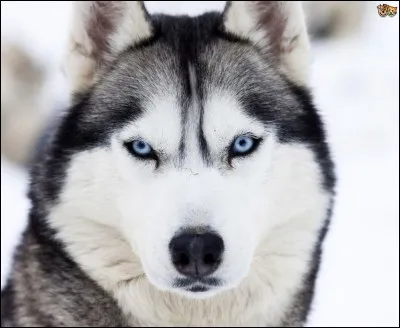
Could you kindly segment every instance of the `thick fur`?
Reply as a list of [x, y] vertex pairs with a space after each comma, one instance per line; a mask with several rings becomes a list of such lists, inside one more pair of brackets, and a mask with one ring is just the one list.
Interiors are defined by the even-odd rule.
[[[195, 18], [149, 15], [142, 4], [124, 2], [77, 4], [75, 19], [82, 24], [70, 40], [76, 43], [69, 54], [67, 70], [74, 93], [74, 104], [67, 112], [42, 159], [32, 171], [30, 223], [15, 256], [14, 268], [8, 285], [2, 296], [2, 322], [9, 326], [267, 326], [299, 326], [305, 323], [310, 307], [321, 254], [321, 245], [328, 226], [333, 197], [334, 173], [322, 123], [307, 87], [308, 41], [301, 9], [297, 3], [253, 2], [230, 2], [223, 13], [208, 13]], [[182, 278], [172, 265], [168, 244], [177, 233], [186, 229], [213, 229], [224, 239], [225, 250], [221, 266], [212, 277], [217, 283], [202, 293], [190, 292], [177, 282]], [[258, 148], [248, 157], [230, 159], [228, 149], [235, 136], [248, 133], [262, 139]], [[139, 160], [129, 152], [129, 142], [138, 139], [148, 141], [158, 154], [157, 160]]]

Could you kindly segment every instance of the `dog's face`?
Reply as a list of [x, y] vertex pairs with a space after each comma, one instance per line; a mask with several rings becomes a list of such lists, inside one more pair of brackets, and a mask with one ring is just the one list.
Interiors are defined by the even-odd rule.
[[[298, 6], [259, 2], [230, 4], [223, 14], [207, 14], [198, 18], [157, 16], [150, 18], [141, 4], [126, 4], [129, 15], [111, 3], [94, 5], [85, 15], [96, 15], [98, 27], [92, 27], [91, 16], [84, 19], [88, 27], [84, 38], [75, 31], [78, 53], [71, 56], [75, 90], [81, 93], [63, 123], [56, 137], [58, 156], [68, 163], [62, 165], [65, 171], [51, 223], [65, 240], [76, 239], [77, 222], [90, 222], [90, 226], [107, 227], [113, 236], [129, 246], [129, 257], [139, 259], [141, 265], [125, 275], [132, 279], [144, 275], [157, 289], [177, 292], [193, 298], [209, 297], [220, 291], [236, 287], [248, 275], [254, 262], [264, 252], [273, 234], [290, 221], [298, 220], [300, 239], [315, 235], [322, 223], [327, 205], [327, 189], [331, 188], [329, 165], [325, 147], [323, 129], [304, 88], [307, 43]], [[120, 26], [109, 32], [111, 22], [102, 22], [110, 13], [124, 15]], [[266, 31], [254, 29], [259, 25], [254, 16], [258, 5], [262, 12], [260, 21], [265, 20]], [[83, 76], [76, 72], [77, 58], [85, 63]], [[106, 50], [103, 38], [113, 34], [111, 50]], [[140, 34], [131, 36], [126, 30], [130, 26]], [[81, 51], [88, 38], [91, 51]], [[86, 71], [104, 65], [98, 72]], [[66, 220], [66, 212], [76, 218]], [[293, 28], [292, 20], [300, 20]], [[293, 56], [300, 60], [295, 66]], [[107, 52], [98, 54], [94, 50]]]
[[[115, 192], [116, 206], [121, 214], [121, 228], [141, 260], [147, 277], [159, 288], [181, 291], [207, 290], [212, 291], [237, 285], [248, 272], [257, 244], [271, 221], [264, 219], [268, 216], [267, 187], [271, 182], [268, 177], [276, 136], [273, 126], [264, 124], [263, 119], [252, 112], [254, 98], [263, 97], [262, 90], [276, 88], [276, 82], [270, 81], [261, 69], [261, 58], [247, 46], [237, 47], [224, 40], [217, 40], [215, 44], [200, 51], [184, 63], [180, 53], [167, 44], [157, 43], [121, 59], [120, 67], [115, 68], [114, 76], [106, 77], [98, 92], [99, 97], [104, 94], [116, 107], [125, 95], [120, 93], [110, 97], [106, 90], [137, 85], [135, 105], [139, 111], [134, 119], [130, 119], [110, 136], [109, 152], [103, 156], [110, 158], [118, 179], [109, 191]], [[135, 69], [130, 67], [143, 67], [143, 76], [139, 78]], [[130, 104], [130, 98], [122, 101]], [[227, 73], [231, 68], [237, 72]], [[150, 81], [144, 82], [144, 75]]]

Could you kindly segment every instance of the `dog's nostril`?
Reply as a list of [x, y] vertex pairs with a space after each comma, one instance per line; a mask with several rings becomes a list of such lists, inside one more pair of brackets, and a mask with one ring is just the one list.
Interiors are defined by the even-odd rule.
[[173, 263], [178, 272], [189, 277], [198, 278], [210, 275], [216, 271], [221, 262], [222, 255], [224, 250], [224, 244], [221, 237], [214, 233], [208, 232], [202, 234], [194, 233], [185, 233], [173, 238], [171, 241], [169, 246]]
[[208, 265], [215, 264], [213, 263], [218, 262], [215, 259], [214, 255], [210, 253], [209, 253], [205, 255], [203, 259], [204, 263]]
[[184, 265], [189, 265], [190, 261], [189, 257], [186, 254], [182, 253], [180, 253], [178, 258], [176, 262], [176, 264], [186, 266]]

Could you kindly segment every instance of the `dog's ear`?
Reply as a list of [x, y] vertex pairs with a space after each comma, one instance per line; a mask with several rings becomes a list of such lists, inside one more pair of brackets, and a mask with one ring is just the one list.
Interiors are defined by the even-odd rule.
[[64, 68], [70, 87], [72, 93], [81, 92], [85, 90], [93, 84], [100, 73], [116, 56], [130, 46], [152, 36], [152, 28], [149, 17], [142, 1], [75, 1], [73, 5], [73, 12], [68, 51], [66, 60], [64, 64]]
[[223, 23], [225, 31], [236, 36], [249, 40], [260, 49], [263, 53], [276, 61], [280, 68], [290, 79], [298, 84], [306, 85], [307, 81], [309, 61], [309, 41], [304, 18], [301, 2], [289, 1], [231, 1], [227, 3], [223, 16]]

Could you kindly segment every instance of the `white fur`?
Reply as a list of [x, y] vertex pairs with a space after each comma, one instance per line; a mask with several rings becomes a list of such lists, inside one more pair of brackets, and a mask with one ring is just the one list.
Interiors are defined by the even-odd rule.
[[[300, 2], [286, 1], [284, 9], [288, 18], [283, 38], [283, 44], [284, 54], [282, 58], [283, 69], [290, 78], [299, 83], [307, 85], [308, 83], [308, 78], [310, 55], [309, 56], [310, 48], [308, 35], [305, 22], [304, 14]], [[294, 43], [290, 43], [294, 35], [298, 37]]]
[[[98, 282], [115, 297], [133, 325], [148, 326], [211, 326], [278, 325], [308, 268], [308, 264], [328, 203], [328, 197], [321, 188], [321, 173], [310, 150], [299, 144], [280, 144], [276, 139], [273, 130], [268, 131], [244, 113], [232, 94], [220, 91], [209, 96], [205, 103], [204, 132], [213, 155], [220, 153], [237, 133], [251, 132], [264, 138], [264, 142], [250, 158], [233, 161], [234, 169], [226, 169], [223, 160], [212, 167], [206, 167], [201, 160], [187, 160], [180, 169], [172, 158], [177, 154], [181, 135], [180, 109], [174, 96], [160, 100], [152, 99], [147, 105], [146, 114], [134, 123], [115, 133], [112, 138], [111, 147], [99, 148], [77, 154], [70, 165], [59, 204], [50, 212], [49, 223], [56, 228], [75, 260]], [[201, 300], [172, 288], [172, 282], [178, 275], [172, 265], [167, 245], [179, 228], [206, 224], [217, 230], [224, 240], [226, 251], [223, 262], [216, 275], [224, 280], [224, 286], [208, 293]], [[167, 164], [154, 171], [154, 163], [137, 161], [122, 146], [122, 142], [139, 136], [148, 141], [155, 149], [163, 152]], [[190, 145], [189, 155], [197, 156], [194, 143]], [[188, 128], [187, 133], [196, 133], [195, 129]]]
[[150, 37], [152, 32], [149, 24], [146, 19], [146, 14], [141, 6], [139, 1], [121, 1], [125, 4], [120, 8], [122, 16], [119, 21], [115, 32], [110, 38], [110, 42], [114, 53], [118, 53], [124, 50], [131, 45], [145, 38]]
[[277, 2], [277, 5], [271, 6], [267, 4], [273, 1], [232, 1], [231, 5], [226, 14], [225, 19], [225, 27], [227, 31], [243, 38], [247, 38], [262, 49], [269, 52], [270, 44], [270, 40], [269, 36], [270, 32], [275, 26], [271, 26], [268, 22], [262, 22], [263, 7], [267, 8], [274, 7], [274, 15], [282, 17], [285, 22], [284, 31], [280, 42], [280, 67], [285, 74], [294, 81], [302, 85], [308, 85], [309, 53], [309, 41], [304, 18], [301, 2], [291, 1], [287, 1]]
[[253, 4], [249, 4], [248, 1], [232, 1], [231, 6], [227, 12], [224, 25], [227, 31], [243, 38], [248, 38], [256, 44], [262, 47], [268, 46], [268, 41], [267, 30], [263, 29], [258, 26], [259, 19], [257, 10]]

